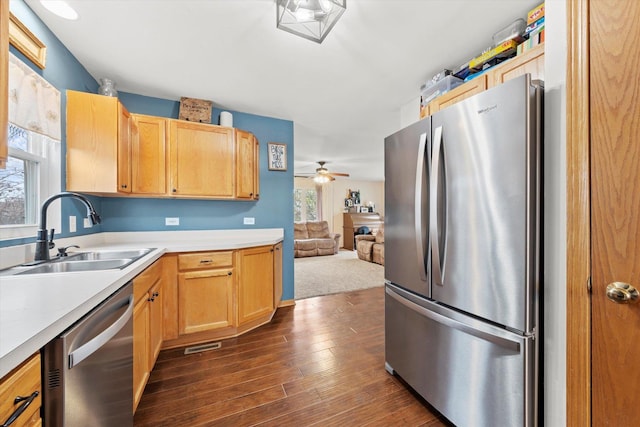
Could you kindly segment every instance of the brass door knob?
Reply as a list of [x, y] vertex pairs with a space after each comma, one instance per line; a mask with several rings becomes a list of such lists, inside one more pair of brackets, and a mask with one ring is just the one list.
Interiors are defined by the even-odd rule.
[[637, 303], [640, 296], [638, 290], [629, 284], [622, 282], [613, 282], [607, 286], [606, 293], [607, 297], [612, 301], [616, 303], [622, 304]]

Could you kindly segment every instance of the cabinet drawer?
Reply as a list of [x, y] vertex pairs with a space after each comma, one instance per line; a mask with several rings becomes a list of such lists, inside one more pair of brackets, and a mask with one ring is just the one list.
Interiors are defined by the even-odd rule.
[[162, 272], [162, 258], [155, 261], [155, 262], [136, 277], [133, 282], [134, 288], [134, 302], [139, 302], [140, 298], [145, 297], [150, 288], [161, 278]]
[[202, 269], [208, 269], [214, 267], [223, 267], [232, 266], [233, 262], [233, 251], [223, 251], [219, 252], [206, 252], [186, 254], [182, 254], [178, 256], [178, 266], [179, 270]]
[[17, 396], [28, 397], [37, 390], [38, 395], [16, 421], [12, 426], [34, 426], [39, 425], [40, 421], [41, 394], [41, 382], [40, 378], [41, 366], [40, 354], [36, 354], [0, 381], [0, 423], [4, 423], [20, 406], [23, 402], [14, 404], [14, 400]]

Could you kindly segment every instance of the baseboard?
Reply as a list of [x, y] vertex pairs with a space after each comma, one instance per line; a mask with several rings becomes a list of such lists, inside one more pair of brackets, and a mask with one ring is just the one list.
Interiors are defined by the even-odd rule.
[[292, 306], [296, 305], [295, 304], [295, 300], [293, 299], [289, 300], [283, 300], [279, 302], [278, 308]]

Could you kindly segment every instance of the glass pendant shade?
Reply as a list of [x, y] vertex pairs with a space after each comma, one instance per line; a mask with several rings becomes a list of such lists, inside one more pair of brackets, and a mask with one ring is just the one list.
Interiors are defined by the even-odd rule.
[[289, 32], [318, 43], [322, 42], [346, 9], [346, 0], [276, 0], [277, 10], [277, 28]]

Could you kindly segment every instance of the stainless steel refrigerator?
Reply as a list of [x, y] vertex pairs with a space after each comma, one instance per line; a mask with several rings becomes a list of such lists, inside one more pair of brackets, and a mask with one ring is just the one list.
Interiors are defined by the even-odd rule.
[[436, 113], [386, 138], [385, 143], [385, 338], [386, 369], [401, 378], [435, 408], [457, 426], [537, 426], [541, 341], [541, 200], [542, 86], [525, 75], [481, 93]]

